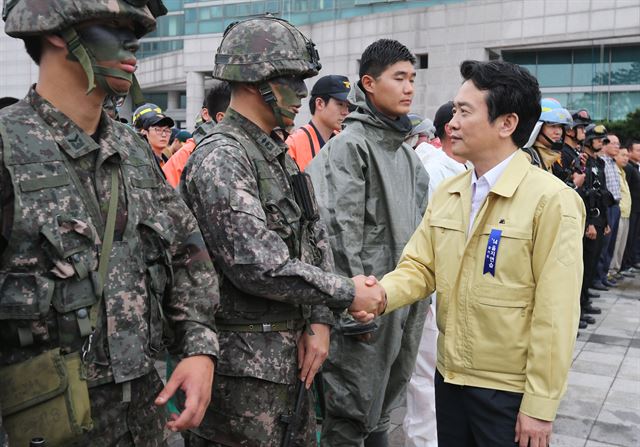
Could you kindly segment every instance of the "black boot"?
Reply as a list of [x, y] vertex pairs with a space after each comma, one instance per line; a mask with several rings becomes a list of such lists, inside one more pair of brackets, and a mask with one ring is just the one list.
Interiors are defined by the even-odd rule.
[[389, 440], [387, 431], [381, 431], [377, 432], [371, 432], [368, 436], [364, 441], [364, 447], [389, 447]]

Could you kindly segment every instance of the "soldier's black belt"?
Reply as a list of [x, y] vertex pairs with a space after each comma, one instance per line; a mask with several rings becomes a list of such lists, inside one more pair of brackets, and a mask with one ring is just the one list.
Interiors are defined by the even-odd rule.
[[232, 324], [216, 323], [216, 326], [219, 331], [236, 332], [259, 332], [263, 333], [268, 332], [279, 332], [297, 330], [302, 329], [305, 324], [305, 320], [290, 320], [282, 322], [266, 323], [242, 324]]

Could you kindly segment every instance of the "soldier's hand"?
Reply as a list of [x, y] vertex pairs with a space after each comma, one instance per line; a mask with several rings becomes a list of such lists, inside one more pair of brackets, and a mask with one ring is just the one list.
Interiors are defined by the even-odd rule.
[[168, 421], [167, 428], [175, 432], [197, 427], [201, 422], [211, 398], [211, 393], [214, 371], [214, 362], [209, 356], [199, 355], [186, 358], [179, 362], [165, 386], [156, 399], [155, 405], [165, 405], [179, 388], [186, 394], [185, 408], [179, 416], [172, 414], [172, 420]]
[[311, 324], [311, 328], [313, 335], [303, 332], [298, 342], [298, 367], [300, 370], [300, 379], [305, 382], [306, 389], [310, 389], [316, 374], [329, 353], [330, 335], [330, 326], [323, 324]]
[[604, 234], [605, 236], [610, 234], [611, 233], [611, 229], [609, 225], [607, 225], [604, 230]]
[[372, 276], [366, 277], [363, 275], [358, 275], [353, 278], [356, 291], [354, 299], [349, 309], [349, 311], [353, 318], [362, 323], [367, 323], [373, 320], [377, 316], [384, 312], [386, 305], [386, 294], [383, 288]]

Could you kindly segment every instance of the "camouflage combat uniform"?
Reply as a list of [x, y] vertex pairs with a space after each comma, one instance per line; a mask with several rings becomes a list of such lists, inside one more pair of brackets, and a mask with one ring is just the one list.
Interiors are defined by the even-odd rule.
[[[230, 107], [223, 119], [192, 155], [182, 175], [181, 193], [198, 220], [210, 253], [221, 270], [221, 304], [216, 316], [220, 340], [220, 354], [216, 368], [212, 400], [203, 422], [188, 439], [188, 446], [280, 446], [285, 428], [280, 418], [292, 412], [296, 398], [297, 370], [297, 343], [305, 323], [333, 324], [334, 318], [329, 308], [343, 309], [349, 306], [355, 294], [353, 281], [333, 274], [333, 260], [325, 227], [318, 220], [306, 220], [292, 189], [291, 178], [300, 172], [295, 163], [287, 154], [287, 145], [274, 134], [270, 135]], [[250, 51], [269, 59], [268, 49], [263, 53], [253, 31], [264, 26], [271, 35], [284, 32], [294, 34], [300, 32], [285, 22], [261, 18], [248, 21], [248, 34], [228, 32], [225, 37], [242, 37]], [[315, 424], [312, 402], [309, 396], [303, 408], [305, 421], [296, 436], [295, 445], [306, 447], [316, 445]], [[274, 41], [286, 46], [292, 40], [285, 35]], [[299, 70], [291, 69], [290, 74], [301, 75], [304, 64], [296, 60]], [[236, 47], [223, 40], [221, 49]]]
[[[271, 137], [230, 108], [223, 121], [217, 125], [212, 139], [201, 144], [186, 166], [181, 191], [200, 224], [211, 255], [222, 270], [221, 303], [216, 319], [220, 327], [220, 354], [216, 370], [212, 403], [203, 423], [196, 433], [213, 440], [245, 440], [237, 445], [278, 445], [283, 431], [278, 418], [293, 408], [297, 368], [297, 342], [305, 318], [312, 323], [333, 324], [333, 316], [325, 304], [344, 309], [351, 303], [354, 293], [352, 281], [331, 273], [333, 260], [324, 226], [316, 222], [302, 241], [299, 232], [301, 217], [282, 164], [290, 174], [298, 172], [295, 163], [286, 155], [287, 147], [282, 141]], [[291, 330], [256, 332], [225, 330], [227, 322], [262, 325], [278, 321], [296, 322]], [[261, 160], [252, 159], [253, 152], [246, 149], [248, 142], [263, 155]], [[310, 437], [315, 425], [310, 417], [308, 431]], [[312, 439], [307, 437], [300, 445], [311, 445]], [[280, 316], [268, 322], [267, 314]], [[270, 201], [269, 196], [280, 199]]]
[[[151, 403], [162, 387], [153, 363], [167, 343], [183, 356], [217, 355], [218, 346], [212, 317], [218, 297], [216, 277], [195, 220], [183, 203], [163, 180], [146, 145], [128, 128], [102, 115], [96, 142], [32, 89], [26, 99], [0, 112], [0, 122], [8, 132], [9, 141], [2, 141], [1, 213], [3, 243], [0, 270], [0, 364], [11, 364], [56, 346], [69, 353], [81, 349], [85, 339], [79, 332], [79, 320], [97, 299], [93, 291], [93, 273], [97, 268], [102, 226], [109, 202], [111, 169], [118, 169], [120, 185], [115, 235], [107, 281], [105, 285], [103, 318], [90, 354], [89, 377], [92, 400], [94, 393], [102, 397], [100, 384], [112, 382], [121, 383], [133, 380], [132, 401], [143, 400], [151, 405], [139, 411], [159, 411]], [[109, 414], [104, 401], [92, 401], [94, 424], [99, 427], [101, 419]], [[33, 340], [24, 340], [17, 336], [17, 328], [23, 326], [28, 321]], [[90, 195], [88, 204], [74, 181], [74, 172], [85, 191]], [[155, 433], [161, 434], [165, 416], [158, 414]], [[103, 445], [91, 431], [91, 445]], [[110, 415], [113, 422], [127, 412]], [[66, 160], [70, 161], [73, 171], [66, 168]], [[111, 426], [104, 436], [113, 435]], [[19, 304], [24, 311], [15, 311]], [[133, 392], [142, 387], [136, 396]]]
[[[217, 356], [218, 344], [213, 317], [219, 299], [217, 278], [195, 219], [171, 187], [165, 183], [149, 148], [130, 128], [112, 120], [103, 111], [96, 133], [90, 136], [31, 88], [26, 98], [0, 112], [0, 367], [19, 364], [47, 351], [58, 350], [63, 354], [83, 352], [94, 427], [72, 445], [81, 446], [154, 446], [164, 444], [163, 427], [168, 418], [164, 408], [152, 403], [163, 386], [153, 364], [168, 349], [181, 357], [200, 355]], [[136, 21], [142, 16], [150, 28], [156, 21], [148, 9], [114, 1], [84, 2], [78, 15], [75, 3], [57, 2], [57, 14], [53, 14], [49, 2], [17, 1], [5, 27], [20, 36], [20, 31], [35, 25], [35, 34], [57, 20], [59, 26], [75, 26], [64, 21], [115, 18], [122, 14]], [[115, 230], [102, 294], [98, 268], [114, 173], [118, 182]], [[37, 25], [28, 21], [47, 8]], [[96, 314], [95, 330], [90, 324]]]

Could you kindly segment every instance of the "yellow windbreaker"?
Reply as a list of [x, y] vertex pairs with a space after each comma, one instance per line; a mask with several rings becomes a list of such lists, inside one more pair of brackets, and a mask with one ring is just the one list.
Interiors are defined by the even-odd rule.
[[[388, 295], [388, 312], [428, 296], [437, 289], [437, 323], [439, 330], [437, 360], [437, 368], [448, 383], [524, 393], [520, 411], [535, 418], [553, 420], [566, 385], [579, 319], [579, 298], [583, 272], [582, 245], [585, 212], [582, 200], [573, 190], [550, 174], [530, 164], [525, 154], [519, 151], [514, 157], [488, 195], [477, 215], [469, 237], [467, 233], [471, 206], [471, 170], [444, 181], [434, 195], [420, 225], [405, 248], [397, 268], [380, 280]], [[498, 229], [500, 233], [499, 244], [489, 243], [490, 235], [496, 236]]]

